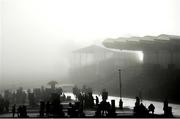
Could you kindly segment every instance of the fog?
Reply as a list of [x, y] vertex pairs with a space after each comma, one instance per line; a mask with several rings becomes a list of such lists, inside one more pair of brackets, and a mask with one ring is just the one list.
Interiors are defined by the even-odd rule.
[[180, 25], [178, 21], [180, 20], [180, 4], [178, 0], [103, 0], [61, 0], [0, 0], [0, 14], [1, 18], [0, 25], [1, 53], [0, 51], [1, 61], [1, 77], [0, 81], [1, 87], [5, 88], [6, 86], [13, 87], [21, 85], [44, 85], [49, 80], [57, 80], [60, 82], [65, 80], [68, 76], [68, 70], [70, 66], [68, 58], [72, 51], [89, 45], [99, 43], [107, 38], [116, 38], [122, 36], [139, 36], [150, 35], [169, 34], [180, 35]]

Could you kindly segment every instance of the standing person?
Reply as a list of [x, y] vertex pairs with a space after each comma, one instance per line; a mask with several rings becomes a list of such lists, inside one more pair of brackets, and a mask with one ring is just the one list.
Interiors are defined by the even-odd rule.
[[23, 105], [22, 108], [22, 117], [27, 117], [27, 110], [25, 105]]
[[22, 117], [22, 107], [20, 105], [17, 110], [17, 113], [18, 117]]
[[42, 101], [40, 103], [40, 117], [44, 117], [45, 107], [45, 103], [46, 102]]
[[120, 99], [119, 106], [119, 107], [122, 111], [123, 107], [123, 103], [122, 99]]
[[46, 106], [46, 115], [48, 118], [50, 111], [50, 105], [49, 101], [47, 101]]
[[5, 99], [7, 100], [4, 100], [4, 104], [5, 106], [4, 107], [6, 112], [9, 112], [9, 100]]
[[163, 109], [164, 110], [164, 114], [167, 115], [168, 111], [168, 101], [169, 100], [165, 99]]
[[13, 117], [14, 118], [16, 111], [16, 106], [15, 103], [12, 107], [12, 111]]
[[99, 103], [99, 99], [96, 95], [96, 105], [97, 107]]

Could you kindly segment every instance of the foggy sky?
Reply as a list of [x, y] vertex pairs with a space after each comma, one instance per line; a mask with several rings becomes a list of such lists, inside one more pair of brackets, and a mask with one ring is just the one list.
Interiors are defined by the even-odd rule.
[[67, 75], [69, 66], [68, 57], [72, 50], [95, 43], [107, 38], [114, 38], [122, 36], [133, 36], [156, 35], [163, 34], [180, 35], [180, 25], [178, 21], [180, 21], [180, 2], [177, 0], [86, 0], [88, 1], [82, 0], [0, 0], [1, 8], [0, 13], [1, 19], [0, 23], [1, 47], [0, 51], [1, 59], [1, 85], [5, 82], [10, 85], [21, 84], [22, 81], [27, 81], [32, 84], [36, 81], [51, 80], [63, 80]]

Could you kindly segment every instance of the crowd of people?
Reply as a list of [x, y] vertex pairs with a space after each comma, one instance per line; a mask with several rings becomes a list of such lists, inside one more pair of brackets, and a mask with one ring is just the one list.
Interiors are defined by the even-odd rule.
[[38, 104], [41, 100], [45, 100], [45, 101], [49, 100], [51, 93], [57, 93], [61, 95], [62, 93], [62, 88], [57, 88], [53, 89], [49, 88], [44, 88], [43, 86], [40, 88], [35, 88], [31, 90], [32, 89], [25, 90], [21, 87], [14, 91], [6, 90], [4, 92], [4, 98], [9, 101], [10, 104], [25, 105], [23, 104], [29, 103], [29, 105], [33, 106]]
[[64, 115], [65, 115], [63, 111], [63, 107], [61, 103], [60, 102], [60, 97], [58, 93], [52, 93], [51, 95], [51, 99], [48, 101], [47, 102], [43, 101], [40, 102], [40, 109], [39, 114], [40, 112], [40, 117], [46, 117], [44, 116], [49, 117], [64, 117]]
[[[95, 109], [95, 113], [94, 117], [117, 117], [117, 112], [116, 114], [117, 107], [115, 107], [115, 100], [111, 100], [111, 103], [107, 101], [108, 97], [108, 93], [104, 88], [101, 93], [102, 101], [99, 101], [99, 97], [97, 96], [93, 97], [93, 93], [92, 89], [85, 86], [84, 85], [81, 89], [76, 86], [72, 88], [72, 91], [76, 98], [73, 102], [66, 97], [61, 88], [56, 88], [44, 89], [43, 87], [40, 89], [33, 89], [33, 91], [29, 90], [28, 89], [26, 93], [22, 88], [20, 88], [13, 93], [9, 93], [11, 92], [5, 89], [4, 96], [0, 95], [0, 113], [10, 112], [9, 111], [10, 104], [11, 105], [12, 116], [15, 117], [16, 112], [18, 117], [29, 117], [27, 113], [27, 106], [31, 107], [32, 106], [34, 105], [39, 107], [39, 117], [67, 117], [65, 116], [72, 117], [84, 117], [86, 116], [84, 112], [85, 109]], [[136, 97], [136, 100], [133, 111], [134, 111], [134, 117], [149, 117], [156, 114], [154, 114], [155, 110], [155, 105], [151, 104], [146, 108], [139, 97]], [[168, 101], [167, 98], [164, 102], [164, 108], [163, 106], [164, 113], [163, 117], [173, 117], [172, 113], [172, 109], [173, 108], [168, 105]], [[60, 103], [64, 101], [68, 101], [70, 102], [67, 109], [67, 114], [65, 114], [63, 105]], [[121, 98], [119, 104], [119, 109], [123, 110], [123, 102]], [[15, 97], [14, 101], [12, 98], [13, 94]], [[25, 105], [26, 101], [27, 102], [29, 103]]]
[[[20, 105], [17, 109], [17, 117], [23, 117], [24, 118], [29, 117], [27, 114], [27, 109], [25, 105]], [[13, 117], [15, 117], [16, 109], [16, 105], [13, 105], [12, 110]]]
[[95, 117], [116, 117], [116, 111], [115, 104], [115, 100], [111, 100], [111, 105], [108, 101], [107, 103], [108, 96], [108, 92], [104, 89], [103, 88], [102, 95], [102, 101], [100, 103], [96, 104], [97, 106], [96, 112], [95, 113]]
[[92, 93], [93, 95], [93, 93], [91, 88], [87, 88], [85, 85], [81, 88], [83, 89], [79, 89], [77, 86], [73, 87], [73, 93], [76, 97], [77, 100], [80, 101], [80, 104], [83, 105], [83, 108], [93, 108], [94, 106], [94, 99]]
[[[155, 107], [153, 104], [150, 104], [147, 109], [142, 102], [141, 102], [139, 97], [136, 97], [136, 100], [134, 108], [134, 116], [137, 117], [146, 117], [153, 116], [154, 115]], [[161, 117], [173, 117], [172, 111], [172, 107], [169, 107], [168, 104], [167, 98], [164, 102], [163, 111], [164, 111], [164, 115]]]

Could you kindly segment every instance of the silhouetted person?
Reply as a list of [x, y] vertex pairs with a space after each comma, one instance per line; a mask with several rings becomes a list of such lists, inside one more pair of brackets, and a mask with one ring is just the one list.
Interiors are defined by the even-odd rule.
[[149, 112], [152, 112], [153, 115], [154, 113], [155, 108], [153, 104], [150, 104], [148, 108]]
[[103, 88], [102, 95], [102, 101], [100, 103], [101, 116], [107, 116], [108, 115], [110, 110], [110, 106], [109, 102], [106, 102], [106, 101], [108, 98], [108, 93], [105, 88], [104, 90]]
[[164, 109], [164, 116], [167, 117], [173, 117], [172, 112], [172, 107], [169, 107], [168, 105], [168, 101], [169, 100], [165, 99], [164, 104], [163, 111]]
[[83, 111], [84, 103], [84, 96], [83, 98], [82, 94], [79, 93], [78, 98], [79, 102], [80, 100], [80, 104], [82, 108]]
[[19, 118], [20, 117], [22, 116], [22, 107], [20, 105], [17, 110], [17, 114]]
[[6, 99], [4, 102], [5, 112], [9, 112], [9, 100]]
[[136, 98], [135, 106], [139, 106], [140, 104], [140, 99], [141, 98], [137, 97]]
[[73, 111], [72, 108], [72, 103], [70, 101], [68, 109], [68, 114], [71, 118], [72, 116]]
[[71, 105], [73, 104], [69, 103], [68, 111], [68, 115], [72, 118], [79, 117], [80, 116], [79, 113], [79, 107], [80, 103], [78, 102], [76, 103], [74, 104], [76, 105]]
[[93, 108], [94, 104], [94, 99], [92, 95], [92, 92], [90, 92], [91, 90], [88, 92], [88, 90], [86, 94], [85, 92], [84, 99], [84, 108]]
[[14, 118], [16, 111], [16, 106], [15, 103], [12, 107], [12, 112], [13, 118]]
[[65, 113], [64, 115], [63, 108], [63, 107], [60, 103], [58, 107], [58, 113], [57, 111], [58, 117], [64, 117]]
[[109, 117], [116, 117], [116, 111], [115, 104], [115, 100], [111, 100], [111, 108], [109, 113]]
[[136, 97], [136, 100], [134, 108], [134, 113], [135, 115], [139, 115], [140, 105], [140, 101], [139, 97]]
[[46, 104], [46, 116], [49, 116], [50, 111], [50, 107], [49, 100]]
[[50, 111], [51, 109], [50, 113], [51, 113], [53, 117], [64, 117], [64, 114], [62, 105], [60, 103], [60, 94], [58, 93], [51, 93], [51, 107]]
[[93, 108], [94, 104], [94, 99], [92, 95], [92, 92], [89, 92], [88, 95], [88, 99], [89, 97], [88, 101], [89, 105], [88, 103], [89, 106], [87, 107], [92, 108]]
[[96, 100], [95, 98], [96, 102], [96, 106], [98, 106], [99, 102], [99, 99], [96, 95]]
[[0, 113], [3, 113], [4, 109], [4, 100], [1, 94], [0, 95]]
[[98, 117], [96, 118], [101, 117], [101, 111], [100, 104], [98, 104], [97, 107], [95, 114], [95, 117]]
[[165, 99], [163, 109], [164, 110], [164, 114], [166, 114], [168, 109], [168, 101], [169, 100]]
[[120, 109], [123, 109], [123, 103], [122, 99], [120, 99], [119, 106]]
[[22, 114], [21, 113], [22, 117], [27, 117], [27, 110], [25, 105], [23, 105], [22, 108], [21, 112]]
[[41, 101], [40, 104], [40, 117], [44, 117], [45, 107], [45, 102]]

